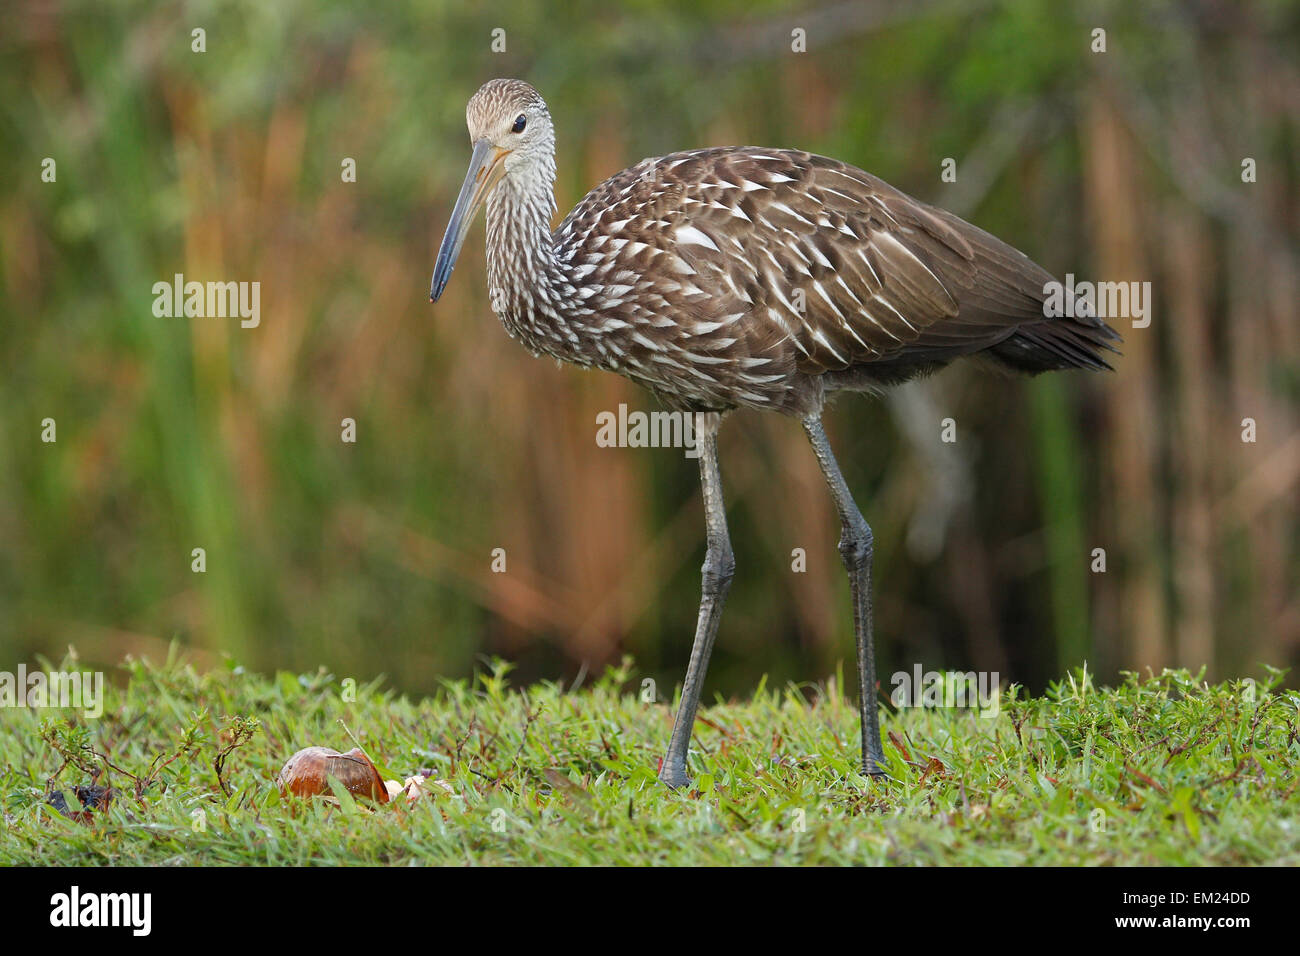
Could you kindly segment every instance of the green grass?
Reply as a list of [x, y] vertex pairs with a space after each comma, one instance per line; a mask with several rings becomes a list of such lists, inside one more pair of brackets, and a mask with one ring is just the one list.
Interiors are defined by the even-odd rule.
[[[1009, 689], [996, 719], [953, 708], [884, 712], [889, 779], [871, 783], [857, 772], [857, 719], [839, 679], [814, 687], [758, 688], [751, 700], [717, 703], [704, 711], [691, 754], [696, 791], [672, 793], [657, 784], [653, 773], [671, 727], [666, 703], [645, 703], [630, 664], [571, 694], [550, 683], [512, 690], [499, 663], [472, 682], [450, 682], [433, 698], [411, 701], [371, 684], [348, 701], [344, 683], [330, 674], [256, 676], [231, 667], [200, 674], [175, 656], [160, 667], [128, 660], [124, 686], [111, 688], [103, 718], [89, 720], [64, 712], [0, 709], [0, 863], [73, 864], [998, 864], [1300, 864], [1300, 801], [1296, 780], [1300, 695], [1280, 689], [1280, 674], [1256, 685], [1243, 681], [1209, 686], [1184, 671], [1128, 680], [1118, 689], [1095, 688], [1086, 674], [1075, 673], [1036, 700]], [[352, 748], [346, 724], [386, 777], [402, 779], [424, 766], [449, 782], [455, 794], [376, 810], [281, 798], [273, 779], [289, 754], [308, 745]], [[45, 805], [47, 786], [67, 792], [108, 761], [105, 781], [120, 790], [110, 809], [77, 823]], [[251, 726], [252, 738], [230, 750], [232, 730]], [[212, 763], [227, 748], [222, 785]]]

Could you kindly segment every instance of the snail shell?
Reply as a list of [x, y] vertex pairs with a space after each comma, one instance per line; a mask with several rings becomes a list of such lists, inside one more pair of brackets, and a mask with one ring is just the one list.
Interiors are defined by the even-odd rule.
[[357, 747], [346, 753], [323, 747], [314, 746], [302, 749], [290, 757], [276, 778], [276, 783], [286, 795], [307, 797], [331, 794], [327, 778], [333, 776], [354, 796], [375, 801], [382, 804], [389, 802], [389, 793], [378, 771], [366, 755]]

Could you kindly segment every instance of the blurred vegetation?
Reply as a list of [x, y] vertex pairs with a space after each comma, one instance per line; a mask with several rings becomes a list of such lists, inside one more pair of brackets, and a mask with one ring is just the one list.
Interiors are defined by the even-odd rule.
[[[1058, 275], [1154, 283], [1151, 327], [1128, 329], [1115, 375], [1005, 379], [962, 365], [881, 400], [846, 397], [827, 416], [833, 442], [877, 539], [876, 609], [883, 675], [912, 665], [988, 669], [1033, 688], [1085, 659], [1103, 679], [1123, 668], [1206, 665], [1212, 678], [1300, 658], [1300, 324], [1298, 320], [1300, 5], [1293, 2], [704, 2], [568, 3], [14, 2], [0, 14], [0, 369], [0, 669], [74, 643], [87, 661], [155, 654], [177, 637], [203, 662], [230, 655], [253, 669], [389, 675], [400, 690], [426, 690], [490, 653], [517, 661], [521, 678], [569, 676], [631, 655], [668, 686], [681, 677], [693, 629], [704, 532], [694, 463], [674, 451], [597, 448], [596, 413], [654, 400], [620, 378], [539, 363], [506, 337], [488, 308], [480, 225], [441, 304], [426, 302], [432, 260], [467, 158], [463, 103], [489, 77], [524, 76], [546, 95], [558, 126], [560, 214], [594, 184], [647, 155], [728, 142], [801, 147], [850, 161], [1005, 238]], [[847, 586], [837, 559], [835, 515], [799, 427], [785, 419], [736, 414], [722, 434], [723, 469], [739, 566], [716, 651], [709, 691], [822, 675], [852, 653]], [[152, 284], [180, 272], [190, 279], [260, 281], [262, 322], [154, 318]], [[942, 418], [958, 420], [958, 443], [939, 443]], [[1258, 182], [1241, 182], [1242, 157], [1257, 160]], [[1107, 53], [1091, 53], [1093, 28], [1107, 29]], [[341, 419], [356, 419], [357, 443], [340, 441]], [[791, 549], [807, 550], [807, 573], [791, 572]], [[491, 573], [492, 549], [505, 548], [508, 572]], [[943, 158], [957, 159], [957, 182], [940, 181]], [[356, 159], [357, 182], [340, 181], [343, 158]], [[807, 53], [791, 52], [794, 28], [807, 30]], [[44, 418], [57, 421], [57, 443], [40, 441]], [[207, 572], [191, 572], [193, 548], [206, 549]], [[1106, 573], [1091, 572], [1093, 548], [1106, 549]], [[1258, 442], [1241, 441], [1243, 418], [1257, 422]], [[57, 182], [41, 181], [43, 158], [57, 161]], [[206, 30], [206, 53], [191, 52], [196, 27]]]

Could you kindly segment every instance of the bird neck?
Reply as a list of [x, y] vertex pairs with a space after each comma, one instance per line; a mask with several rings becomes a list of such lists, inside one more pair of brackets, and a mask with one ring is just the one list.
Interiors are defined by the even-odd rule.
[[489, 291], [492, 307], [510, 333], [535, 352], [544, 351], [562, 358], [571, 359], [560, 332], [566, 301], [565, 290], [572, 292], [573, 286], [566, 279], [564, 267], [557, 257], [552, 240], [551, 221], [556, 209], [554, 194], [555, 169], [553, 157], [507, 175], [489, 197], [486, 211]]

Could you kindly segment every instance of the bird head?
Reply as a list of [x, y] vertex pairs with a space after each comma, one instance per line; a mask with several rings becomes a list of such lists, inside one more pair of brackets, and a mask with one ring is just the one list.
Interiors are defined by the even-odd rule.
[[437, 301], [445, 288], [474, 217], [491, 192], [505, 180], [515, 187], [526, 189], [552, 169], [554, 153], [554, 131], [548, 108], [533, 86], [517, 79], [494, 79], [483, 85], [468, 102], [466, 120], [472, 146], [470, 164], [439, 250], [430, 292], [431, 301]]

